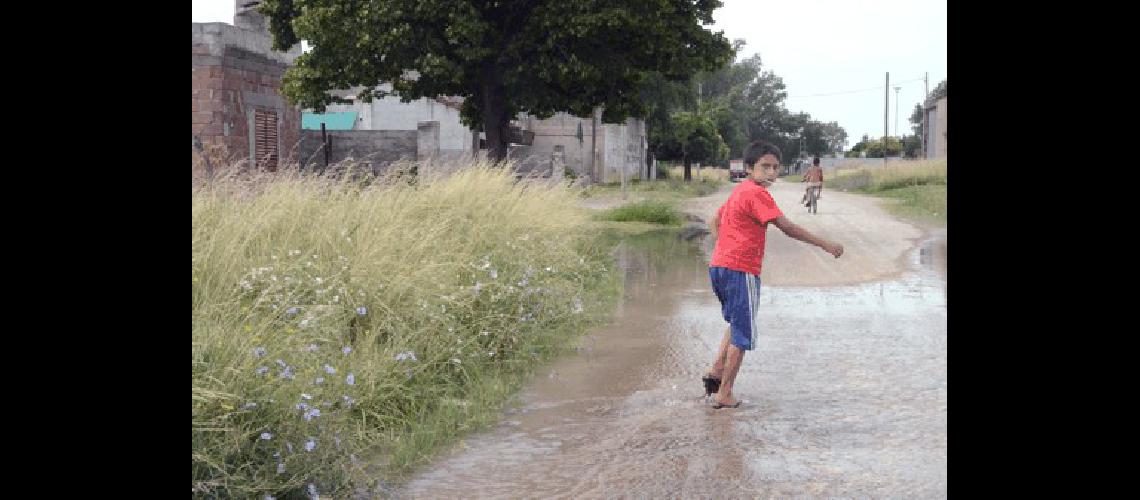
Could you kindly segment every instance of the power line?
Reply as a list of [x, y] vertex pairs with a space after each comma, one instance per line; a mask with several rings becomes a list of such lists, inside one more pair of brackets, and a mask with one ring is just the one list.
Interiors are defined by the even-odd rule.
[[[883, 87], [877, 86], [876, 87], [854, 90], [842, 91], [830, 93], [817, 94], [797, 96], [788, 96], [787, 99], [796, 98], [817, 97], [821, 97], [839, 95], [877, 90], [881, 89]], [[896, 83], [896, 85], [921, 81], [923, 81], [923, 77], [915, 79]]]

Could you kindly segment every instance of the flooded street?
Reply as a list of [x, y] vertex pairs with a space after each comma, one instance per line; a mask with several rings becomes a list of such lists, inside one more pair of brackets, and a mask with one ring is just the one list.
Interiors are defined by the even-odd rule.
[[[835, 284], [805, 286], [777, 278], [762, 283], [758, 346], [746, 354], [736, 385], [736, 395], [745, 402], [739, 409], [712, 410], [704, 400], [700, 375], [707, 370], [726, 326], [709, 284], [706, 250], [696, 242], [684, 242], [665, 232], [630, 238], [614, 253], [625, 277], [625, 296], [612, 323], [584, 336], [577, 351], [544, 368], [519, 396], [520, 405], [508, 409], [497, 427], [471, 436], [418, 473], [393, 496], [404, 498], [604, 498], [619, 497], [720, 498], [808, 496], [946, 497], [946, 331], [945, 230], [924, 233], [910, 226], [905, 234], [880, 221], [906, 243], [879, 241], [864, 232], [859, 237], [871, 247], [909, 248], [878, 257], [894, 266], [867, 261], [888, 278], [867, 282], [834, 275]], [[810, 252], [823, 253], [797, 242], [777, 243], [772, 227], [765, 268], [797, 262], [817, 259]], [[853, 213], [862, 197], [828, 192], [821, 203], [817, 224], [832, 210]], [[795, 223], [811, 216], [790, 209], [781, 198], [796, 194], [789, 189], [774, 195]], [[849, 244], [841, 235], [819, 229], [821, 235]], [[874, 225], [842, 223], [855, 232]], [[844, 196], [853, 198], [849, 207], [841, 203]], [[844, 264], [847, 256], [826, 266]]]

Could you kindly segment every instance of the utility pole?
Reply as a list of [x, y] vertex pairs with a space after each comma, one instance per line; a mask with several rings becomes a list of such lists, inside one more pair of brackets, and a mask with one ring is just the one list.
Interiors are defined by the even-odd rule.
[[889, 79], [889, 71], [886, 74], [886, 83], [884, 89], [885, 104], [884, 111], [884, 140], [889, 134], [889, 92], [890, 88]]
[[886, 148], [887, 142], [887, 138], [889, 134], [889, 92], [890, 88], [889, 79], [889, 72], [886, 72], [886, 81], [884, 89], [884, 94], [885, 98], [884, 105], [885, 103], [884, 112], [884, 132], [882, 140], [882, 147], [884, 164], [887, 160]]

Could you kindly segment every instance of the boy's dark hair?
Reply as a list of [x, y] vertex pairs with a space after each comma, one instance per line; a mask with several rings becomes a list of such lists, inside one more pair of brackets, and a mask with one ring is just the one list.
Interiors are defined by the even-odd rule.
[[779, 162], [782, 156], [779, 148], [774, 145], [764, 141], [755, 141], [748, 146], [745, 150], [744, 163], [747, 168], [754, 168], [755, 164], [759, 158], [767, 154], [773, 154]]
[[819, 165], [820, 161], [820, 157], [819, 156], [815, 156], [813, 159], [813, 165]]

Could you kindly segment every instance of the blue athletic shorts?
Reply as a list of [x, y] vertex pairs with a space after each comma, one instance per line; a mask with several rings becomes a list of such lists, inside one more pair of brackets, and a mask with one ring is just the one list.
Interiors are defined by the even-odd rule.
[[758, 276], [739, 271], [721, 267], [709, 267], [709, 273], [713, 289], [722, 307], [722, 314], [726, 322], [730, 323], [731, 335], [731, 343], [743, 350], [753, 350], [757, 333], [756, 315], [761, 283]]

